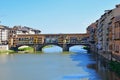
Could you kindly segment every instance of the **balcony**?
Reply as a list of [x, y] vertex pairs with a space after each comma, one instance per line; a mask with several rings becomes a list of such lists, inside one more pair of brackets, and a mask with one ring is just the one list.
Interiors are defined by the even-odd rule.
[[114, 40], [117, 40], [115, 41], [120, 40], [120, 38], [114, 38]]
[[119, 51], [115, 51], [115, 53], [119, 53]]

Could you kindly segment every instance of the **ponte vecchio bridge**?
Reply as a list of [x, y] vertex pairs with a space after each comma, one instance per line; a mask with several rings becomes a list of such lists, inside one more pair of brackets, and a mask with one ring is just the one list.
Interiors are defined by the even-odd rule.
[[17, 49], [19, 47], [24, 45], [34, 47], [35, 50], [41, 51], [44, 46], [49, 45], [55, 45], [59, 46], [63, 48], [63, 51], [68, 51], [69, 49], [69, 47], [76, 45], [82, 45], [89, 46], [88, 42], [87, 44], [87, 40], [86, 37], [87, 39], [87, 34], [27, 34], [23, 35], [21, 34], [19, 35], [15, 35], [15, 36], [10, 38], [9, 41], [9, 47], [12, 48]]

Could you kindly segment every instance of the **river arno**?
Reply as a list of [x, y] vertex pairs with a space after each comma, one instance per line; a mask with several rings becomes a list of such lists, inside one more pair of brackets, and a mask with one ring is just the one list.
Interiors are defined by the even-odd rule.
[[120, 79], [116, 79], [119, 77], [115, 75], [115, 74], [111, 72], [106, 68], [105, 68], [98, 59], [96, 62], [96, 60], [92, 54], [89, 54], [84, 51], [80, 51], [80, 52], [70, 54], [58, 53], [53, 53], [35, 54], [1, 54], [0, 57], [0, 80], [120, 80]]

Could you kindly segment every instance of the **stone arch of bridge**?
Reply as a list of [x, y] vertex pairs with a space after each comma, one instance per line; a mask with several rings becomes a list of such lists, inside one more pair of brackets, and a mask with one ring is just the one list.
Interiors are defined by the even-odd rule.
[[48, 45], [55, 45], [60, 47], [64, 50], [62, 51], [69, 51], [69, 48], [76, 45], [82, 45], [90, 47], [88, 44], [58, 44], [51, 43], [47, 44], [33, 44], [29, 45], [31, 44], [27, 45], [23, 44], [25, 45], [18, 45], [15, 47], [13, 47], [13, 50], [18, 51], [18, 48], [21, 46], [29, 46], [33, 48], [34, 48], [35, 51], [42, 51], [42, 48]]
[[68, 45], [69, 48], [75, 46], [87, 46], [85, 45], [78, 45], [80, 44], [76, 45], [76, 44], [71, 45], [72, 44]]
[[63, 45], [61, 44], [45, 44], [41, 45], [40, 49], [38, 49], [42, 51], [42, 49], [46, 46], [51, 45], [58, 46], [62, 48], [63, 48]]
[[68, 52], [70, 48], [70, 47], [77, 46], [82, 45], [80, 46], [85, 46], [90, 47], [90, 45], [86, 44], [67, 44], [66, 46]]
[[34, 45], [20, 45], [16, 47], [18, 48], [24, 46], [26, 46], [34, 48]]
[[10, 47], [11, 50], [18, 51], [18, 48], [24, 46], [28, 46], [34, 48], [34, 45], [27, 45], [23, 44], [25, 45], [17, 45], [14, 47]]

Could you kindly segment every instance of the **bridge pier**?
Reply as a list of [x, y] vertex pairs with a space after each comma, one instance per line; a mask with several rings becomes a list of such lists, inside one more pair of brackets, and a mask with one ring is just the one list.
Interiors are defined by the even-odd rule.
[[[40, 45], [34, 46], [35, 51], [42, 51], [42, 49], [45, 45], [46, 44], [42, 44]], [[62, 44], [57, 46], [61, 46], [63, 49], [63, 51], [69, 51], [69, 46], [66, 44]]]
[[40, 44], [34, 47], [35, 49], [36, 47], [36, 51], [42, 51], [43, 45], [44, 44]]
[[62, 46], [63, 50], [64, 51], [69, 51], [69, 46], [68, 48], [67, 44], [63, 44], [63, 48]]

